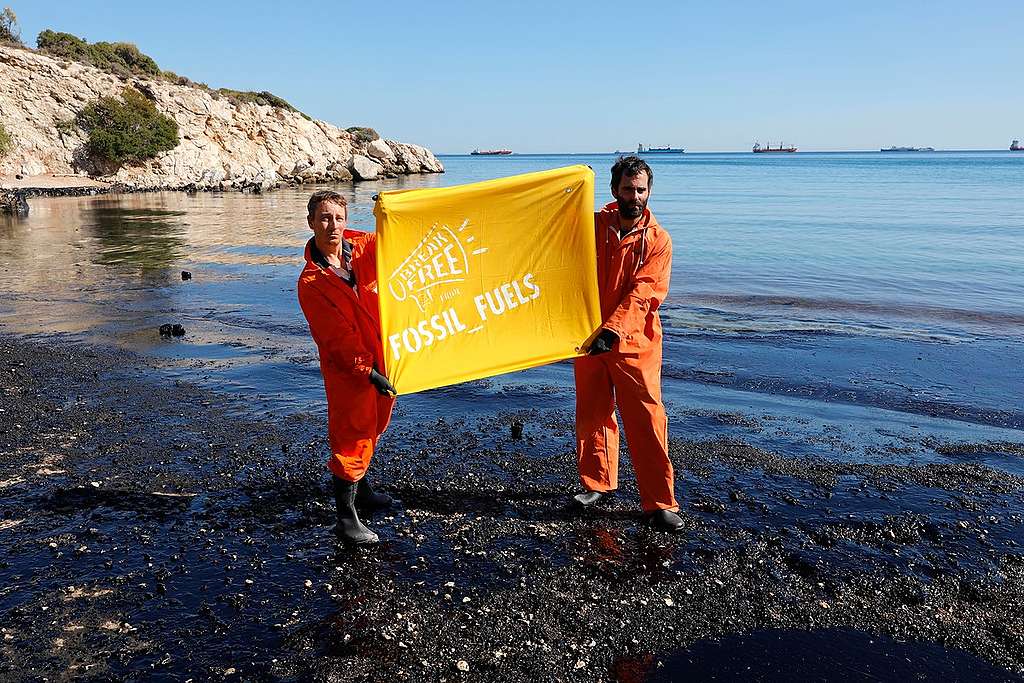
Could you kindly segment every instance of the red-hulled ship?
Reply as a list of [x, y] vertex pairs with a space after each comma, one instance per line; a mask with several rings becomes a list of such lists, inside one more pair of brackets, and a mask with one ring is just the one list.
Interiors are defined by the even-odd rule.
[[759, 143], [755, 142], [752, 151], [755, 153], [793, 153], [797, 151], [797, 147], [790, 145], [785, 145], [781, 142], [778, 147], [771, 147], [770, 143], [765, 146], [761, 146]]

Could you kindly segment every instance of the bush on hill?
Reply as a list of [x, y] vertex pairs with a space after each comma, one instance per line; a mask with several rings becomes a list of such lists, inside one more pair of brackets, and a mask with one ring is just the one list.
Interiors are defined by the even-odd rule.
[[[217, 98], [224, 97], [234, 104], [253, 103], [275, 107], [298, 113], [308, 119], [309, 117], [296, 109], [285, 100], [267, 91], [256, 92], [235, 90], [226, 88], [211, 89], [204, 83], [198, 83], [171, 71], [161, 70], [154, 60], [140, 51], [134, 44], [119, 42], [115, 43], [99, 42], [91, 44], [71, 34], [53, 31], [48, 29], [41, 32], [36, 40], [39, 51], [56, 58], [77, 61], [123, 76], [142, 76], [159, 78], [180, 85], [201, 88]], [[0, 37], [2, 37], [2, 20], [0, 20]]]
[[180, 76], [174, 72], [169, 70], [163, 70], [160, 77], [167, 81], [174, 83], [178, 85], [198, 87], [205, 90], [209, 90], [209, 87], [204, 83], [195, 82], [184, 76]]
[[364, 144], [381, 138], [379, 135], [373, 128], [353, 126], [345, 129], [354, 136], [357, 141]]
[[178, 125], [174, 120], [158, 111], [153, 103], [137, 90], [126, 88], [122, 94], [122, 98], [104, 97], [88, 104], [77, 116], [77, 124], [88, 133], [87, 149], [91, 157], [119, 165], [126, 163], [136, 163], [155, 157], [159, 152], [173, 150], [178, 144]]
[[307, 119], [311, 118], [294, 107], [284, 99], [268, 91], [242, 91], [226, 88], [212, 89], [206, 83], [195, 82], [184, 76], [180, 76], [172, 71], [166, 70], [161, 73], [162, 78], [178, 85], [195, 87], [203, 89], [218, 99], [222, 97], [236, 105], [243, 103], [252, 103], [279, 108], [298, 113]]
[[2, 123], [0, 123], [0, 157], [6, 156], [10, 152], [13, 147], [13, 142]]
[[56, 120], [54, 127], [61, 135], [73, 135], [78, 127], [75, 117], [70, 119]]
[[19, 28], [16, 15], [10, 7], [5, 7], [0, 14], [0, 44], [14, 45], [19, 47], [23, 45], [20, 35], [20, 28]]
[[219, 88], [215, 92], [220, 95], [225, 97], [231, 102], [235, 104], [246, 103], [254, 103], [259, 105], [270, 106], [296, 112], [299, 111], [285, 100], [267, 91], [254, 92], [252, 91], [241, 91], [225, 88]]
[[48, 29], [41, 32], [37, 39], [37, 45], [40, 51], [51, 56], [82, 62], [122, 76], [133, 75], [158, 76], [162, 73], [155, 60], [141, 52], [135, 44], [120, 42], [113, 43], [99, 42], [92, 44], [71, 34], [53, 31]]

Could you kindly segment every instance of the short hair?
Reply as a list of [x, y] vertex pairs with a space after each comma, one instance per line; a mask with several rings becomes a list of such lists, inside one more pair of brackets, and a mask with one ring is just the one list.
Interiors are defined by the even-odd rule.
[[646, 172], [649, 185], [653, 185], [653, 172], [648, 164], [638, 156], [632, 155], [629, 156], [619, 157], [611, 169], [611, 187], [613, 191], [617, 191], [623, 175], [633, 177], [637, 175], [641, 172]]
[[344, 196], [332, 190], [321, 190], [313, 193], [308, 201], [307, 208], [309, 218], [313, 218], [320, 204], [327, 202], [337, 204], [345, 208], [347, 216], [347, 201]]

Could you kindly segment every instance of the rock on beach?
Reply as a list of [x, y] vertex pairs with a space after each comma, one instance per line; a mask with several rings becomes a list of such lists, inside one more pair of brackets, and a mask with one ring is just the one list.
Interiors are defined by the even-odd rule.
[[364, 180], [372, 180], [378, 178], [384, 169], [381, 165], [365, 156], [356, 154], [352, 158], [352, 162], [351, 169], [355, 177]]

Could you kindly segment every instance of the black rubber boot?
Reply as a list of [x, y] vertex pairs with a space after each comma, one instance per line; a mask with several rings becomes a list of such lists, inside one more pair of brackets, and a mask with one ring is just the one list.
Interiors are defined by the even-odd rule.
[[573, 496], [572, 505], [580, 509], [585, 509], [592, 508], [597, 505], [602, 501], [610, 497], [611, 492], [589, 491]]
[[375, 492], [370, 485], [365, 475], [357, 484], [355, 503], [357, 509], [369, 512], [386, 509], [393, 507], [395, 503], [394, 499], [386, 494], [379, 492]]
[[659, 510], [645, 515], [648, 524], [656, 529], [672, 533], [680, 532], [683, 528], [684, 524], [678, 514], [670, 510]]
[[337, 524], [335, 532], [339, 539], [347, 544], [356, 545], [365, 545], [377, 543], [379, 539], [377, 535], [362, 524], [356, 512], [355, 503], [357, 484], [337, 477], [332, 476], [337, 512]]

